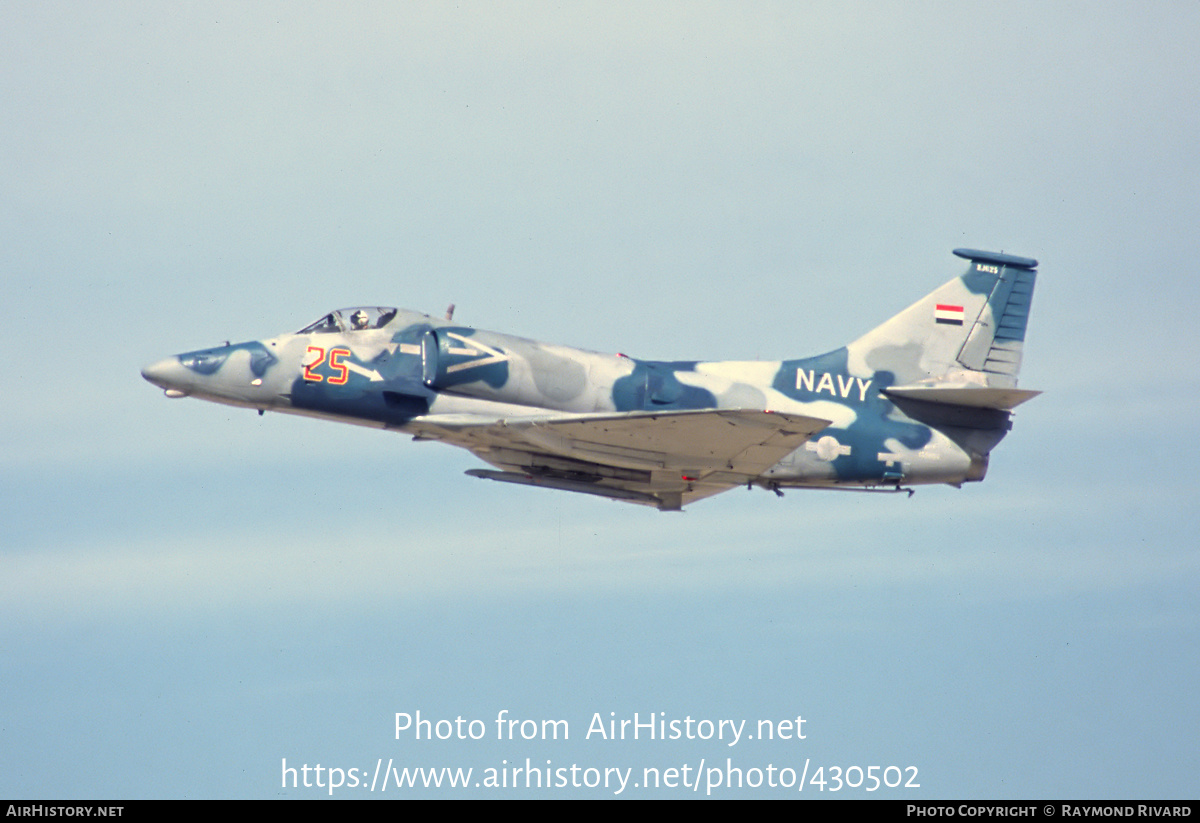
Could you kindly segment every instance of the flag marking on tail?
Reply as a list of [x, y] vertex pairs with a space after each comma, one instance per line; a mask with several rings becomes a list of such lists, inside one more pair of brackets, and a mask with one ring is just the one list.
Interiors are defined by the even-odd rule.
[[958, 325], [959, 326], [963, 325], [965, 312], [963, 306], [959, 305], [937, 304], [935, 307], [935, 321], [940, 324]]

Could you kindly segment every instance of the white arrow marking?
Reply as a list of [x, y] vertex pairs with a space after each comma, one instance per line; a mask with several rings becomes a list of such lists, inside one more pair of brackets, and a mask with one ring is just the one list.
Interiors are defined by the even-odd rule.
[[368, 378], [372, 382], [378, 382], [383, 380], [382, 376], [377, 372], [373, 370], [352, 362], [346, 362], [344, 361], [340, 364], [345, 367], [347, 370]]
[[467, 345], [470, 349], [448, 348], [448, 353], [461, 355], [466, 354], [486, 354], [490, 356], [450, 366], [446, 370], [447, 374], [500, 362], [504, 362], [510, 359], [507, 355], [474, 339], [451, 332], [447, 332], [447, 336]]

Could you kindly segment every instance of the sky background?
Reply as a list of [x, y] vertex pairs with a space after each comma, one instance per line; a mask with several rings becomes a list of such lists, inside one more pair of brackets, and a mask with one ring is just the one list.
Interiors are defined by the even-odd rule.
[[[373, 771], [377, 764], [484, 769], [508, 765], [595, 768], [742, 768], [917, 767], [919, 788], [845, 789], [833, 796], [909, 798], [1195, 798], [1200, 770], [1200, 553], [1196, 231], [1200, 221], [1200, 6], [1193, 3], [17, 3], [0, 8], [0, 387], [0, 797], [324, 797], [325, 790], [282, 788], [282, 763]], [[1021, 408], [982, 485], [921, 488], [915, 496], [734, 490], [673, 515], [585, 496], [474, 481], [471, 454], [390, 433], [162, 397], [138, 369], [172, 353], [298, 329], [334, 307], [382, 303], [440, 314], [451, 301], [464, 324], [587, 348], [659, 359], [775, 359], [816, 354], [845, 344], [965, 269], [956, 246], [1004, 251], [1041, 260], [1020, 385], [1046, 392]], [[630, 718], [805, 720], [803, 741], [585, 740], [592, 716]], [[395, 713], [485, 721], [486, 740], [396, 740]], [[567, 719], [569, 741], [496, 740], [499, 711], [514, 719]], [[528, 791], [522, 789], [413, 790], [382, 795], [612, 797], [611, 787]], [[822, 796], [809, 786], [714, 791], [719, 796]], [[624, 796], [693, 797], [691, 789], [628, 789]]]

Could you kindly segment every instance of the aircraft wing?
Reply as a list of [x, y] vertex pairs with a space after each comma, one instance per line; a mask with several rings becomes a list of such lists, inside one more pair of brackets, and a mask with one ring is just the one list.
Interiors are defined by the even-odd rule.
[[433, 439], [464, 447], [502, 471], [472, 470], [468, 474], [487, 479], [587, 493], [672, 510], [699, 499], [750, 482], [831, 423], [827, 420], [788, 413], [746, 409], [710, 409], [662, 412], [604, 413], [499, 419], [457, 415], [432, 415], [415, 419], [405, 427], [418, 439]]

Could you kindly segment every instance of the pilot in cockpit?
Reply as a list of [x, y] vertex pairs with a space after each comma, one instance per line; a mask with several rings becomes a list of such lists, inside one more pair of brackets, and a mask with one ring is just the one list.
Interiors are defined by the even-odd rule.
[[352, 330], [363, 330], [367, 328], [369, 323], [369, 319], [367, 313], [360, 308], [351, 315], [351, 322]]

